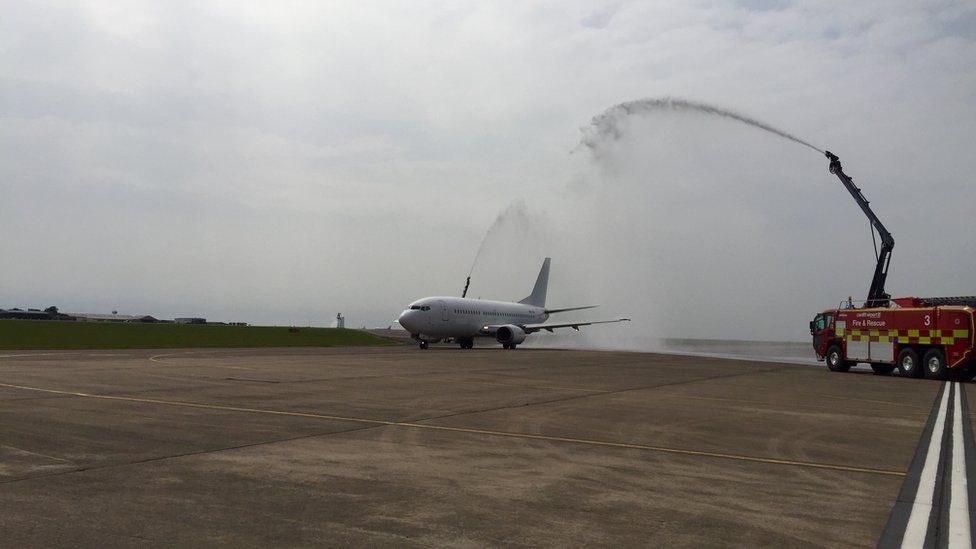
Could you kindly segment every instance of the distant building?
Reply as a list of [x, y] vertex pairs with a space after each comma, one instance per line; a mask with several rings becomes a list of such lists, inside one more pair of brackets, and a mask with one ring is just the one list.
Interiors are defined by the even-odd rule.
[[207, 322], [205, 318], [191, 317], [185, 318], [175, 318], [174, 322], [178, 324], [206, 324]]
[[0, 319], [12, 319], [35, 320], [51, 320], [51, 315], [47, 312], [36, 310], [28, 310], [26, 311], [15, 308], [14, 309], [6, 310], [0, 309]]
[[56, 307], [50, 307], [42, 311], [42, 310], [34, 308], [30, 308], [26, 310], [15, 308], [5, 310], [0, 308], [0, 319], [46, 320], [69, 321], [75, 320], [73, 317], [60, 313]]
[[125, 322], [132, 323], [157, 323], [161, 321], [149, 315], [144, 316], [138, 316], [128, 320]]
[[66, 313], [70, 316], [74, 317], [77, 321], [84, 322], [114, 322], [118, 323], [129, 322], [137, 318], [142, 318], [133, 315], [111, 314], [87, 313]]

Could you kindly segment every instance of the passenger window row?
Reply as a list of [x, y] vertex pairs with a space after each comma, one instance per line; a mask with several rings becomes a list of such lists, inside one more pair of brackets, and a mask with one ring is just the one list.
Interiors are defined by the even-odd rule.
[[[488, 316], [502, 316], [502, 313], [492, 312], [487, 312], [474, 310], [458, 309], [454, 309], [455, 314], [483, 315]], [[510, 313], [504, 316], [511, 316], [519, 318], [533, 318], [534, 315], [521, 313]]]

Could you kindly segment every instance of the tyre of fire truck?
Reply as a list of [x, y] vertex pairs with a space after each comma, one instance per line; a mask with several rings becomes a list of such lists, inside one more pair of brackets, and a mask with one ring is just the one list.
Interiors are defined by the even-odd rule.
[[880, 375], [888, 375], [892, 373], [895, 368], [895, 364], [873, 363], [871, 367], [875, 374]]
[[831, 345], [826, 349], [825, 360], [829, 370], [836, 372], [846, 372], [851, 368], [852, 364], [844, 359], [840, 346], [836, 345]]
[[897, 358], [897, 366], [899, 371], [902, 376], [915, 378], [922, 377], [923, 373], [918, 354], [913, 348], [905, 348], [900, 351]]
[[930, 349], [924, 355], [922, 361], [924, 368], [924, 372], [926, 376], [932, 379], [943, 380], [948, 377], [948, 370], [946, 366], [946, 362], [944, 352], [940, 349]]

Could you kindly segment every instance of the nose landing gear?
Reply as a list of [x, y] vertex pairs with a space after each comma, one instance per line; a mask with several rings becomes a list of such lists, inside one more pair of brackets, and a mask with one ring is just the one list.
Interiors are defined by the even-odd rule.
[[420, 337], [422, 336], [419, 333], [415, 334], [411, 334], [411, 339], [418, 343], [421, 350], [426, 350], [429, 346], [429, 341]]

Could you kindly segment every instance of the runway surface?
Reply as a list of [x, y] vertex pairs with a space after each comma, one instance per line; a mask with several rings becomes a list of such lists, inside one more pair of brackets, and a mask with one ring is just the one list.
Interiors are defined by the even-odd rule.
[[[192, 545], [250, 547], [337, 544], [419, 546], [810, 546], [859, 547], [899, 543], [920, 526], [923, 539], [946, 539], [952, 522], [957, 541], [964, 538], [959, 509], [972, 452], [965, 453], [964, 439], [972, 440], [971, 414], [972, 386], [859, 373], [835, 374], [823, 367], [639, 353], [437, 348], [394, 347], [366, 349], [289, 349], [77, 352], [8, 352], [0, 357], [0, 531], [10, 546], [137, 546]], [[912, 531], [896, 510], [919, 513]]]

